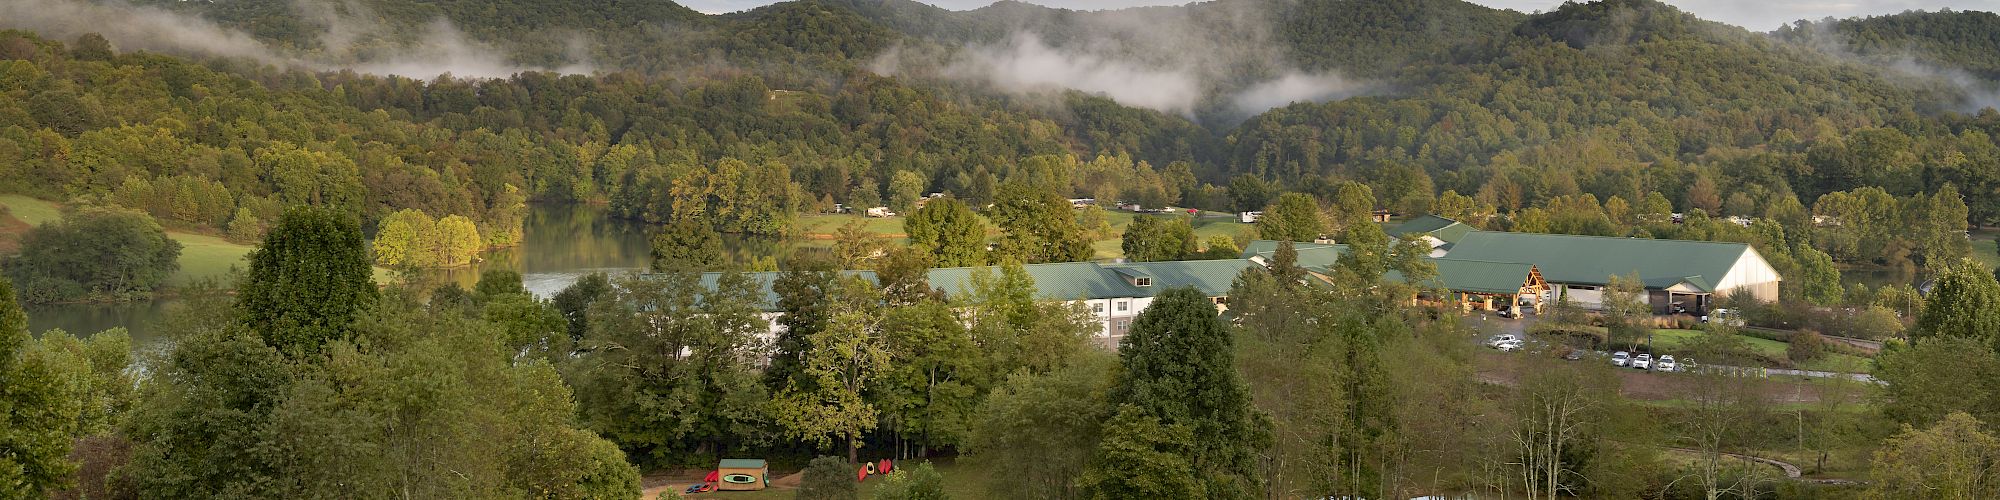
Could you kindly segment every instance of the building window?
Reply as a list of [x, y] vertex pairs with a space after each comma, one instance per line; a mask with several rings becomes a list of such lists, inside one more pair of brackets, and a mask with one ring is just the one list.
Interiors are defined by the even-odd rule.
[[1118, 301], [1116, 304], [1116, 310], [1119, 312], [1127, 312], [1129, 309], [1129, 302], [1125, 301]]
[[1097, 313], [1100, 314], [1104, 312], [1104, 305], [1101, 303], [1094, 303], [1090, 306], [1092, 306], [1093, 313]]
[[1151, 279], [1148, 277], [1140, 277], [1135, 279], [1135, 285], [1142, 287], [1147, 287], [1151, 286]]
[[1212, 303], [1219, 305], [1227, 304], [1227, 297], [1219, 297], [1221, 296], [1212, 298]]
[[1599, 287], [1586, 285], [1566, 285], [1566, 289], [1567, 288], [1571, 290], [1588, 291], [1594, 291], [1599, 289]]
[[1114, 322], [1113, 334], [1116, 336], [1123, 336], [1129, 331], [1131, 320], [1127, 319], [1119, 319]]

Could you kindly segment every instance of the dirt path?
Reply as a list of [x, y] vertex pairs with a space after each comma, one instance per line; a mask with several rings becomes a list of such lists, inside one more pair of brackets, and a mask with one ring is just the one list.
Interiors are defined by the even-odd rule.
[[[1788, 479], [1799, 479], [1802, 474], [1802, 469], [1796, 465], [1773, 459], [1755, 456], [1725, 452], [1721, 452], [1722, 456], [1775, 467], [1781, 470]], [[1676, 447], [1666, 447], [1668, 450], [1699, 455], [1702, 451], [1693, 449]]]

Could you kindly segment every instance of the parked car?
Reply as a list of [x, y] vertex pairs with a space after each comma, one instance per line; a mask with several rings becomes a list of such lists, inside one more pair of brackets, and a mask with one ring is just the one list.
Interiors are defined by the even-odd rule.
[[1668, 372], [1676, 371], [1678, 366], [1673, 355], [1664, 355], [1657, 359], [1655, 368], [1657, 371]]
[[1650, 353], [1642, 353], [1630, 361], [1630, 366], [1635, 369], [1648, 370], [1652, 368], [1652, 358]]
[[1630, 353], [1623, 351], [1614, 352], [1611, 358], [1614, 366], [1622, 367], [1627, 366], [1630, 360]]
[[1521, 341], [1515, 341], [1513, 342], [1509, 342], [1499, 343], [1493, 347], [1504, 352], [1509, 352], [1521, 349], [1525, 346]]
[[1511, 334], [1500, 334], [1489, 338], [1487, 345], [1494, 348], [1501, 348], [1502, 345], [1511, 344], [1518, 348], [1523, 341], [1518, 336]]
[[1562, 359], [1572, 361], [1582, 360], [1585, 355], [1585, 350], [1570, 348], [1562, 357]]

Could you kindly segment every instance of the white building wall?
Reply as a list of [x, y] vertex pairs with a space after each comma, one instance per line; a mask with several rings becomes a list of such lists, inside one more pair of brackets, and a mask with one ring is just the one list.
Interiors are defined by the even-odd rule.
[[1594, 285], [1573, 285], [1575, 286], [1593, 288], [1595, 289], [1574, 289], [1570, 284], [1550, 283], [1552, 295], [1550, 299], [1550, 305], [1565, 297], [1575, 306], [1583, 309], [1592, 310], [1602, 309], [1603, 303], [1603, 289]]
[[1733, 265], [1727, 275], [1715, 284], [1717, 299], [1725, 298], [1739, 289], [1747, 289], [1757, 300], [1769, 302], [1778, 300], [1778, 287], [1783, 278], [1752, 248], [1747, 248]]

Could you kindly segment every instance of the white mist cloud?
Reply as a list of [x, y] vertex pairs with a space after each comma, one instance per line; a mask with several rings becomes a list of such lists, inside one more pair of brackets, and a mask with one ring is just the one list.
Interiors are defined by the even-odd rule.
[[1127, 105], [1183, 114], [1191, 113], [1203, 94], [1199, 78], [1184, 69], [1149, 68], [1139, 64], [1086, 53], [1060, 51], [1045, 44], [1035, 34], [1022, 32], [1014, 34], [1005, 44], [970, 46], [943, 71], [947, 76], [986, 82], [1003, 91], [1020, 94], [1027, 94], [1067, 89], [1102, 95]]
[[101, 34], [122, 50], [139, 49], [162, 52], [196, 53], [226, 57], [248, 58], [271, 64], [283, 64], [288, 60], [247, 34], [226, 29], [206, 20], [152, 7], [99, 5], [70, 0], [0, 0], [0, 27], [35, 31], [43, 36], [69, 42], [79, 35], [93, 32]]
[[[283, 52], [265, 44], [246, 33], [225, 28], [200, 17], [153, 7], [89, 3], [79, 0], [0, 0], [0, 28], [22, 29], [67, 42], [85, 33], [99, 33], [120, 50], [142, 50], [167, 53], [253, 59], [262, 63], [316, 70], [351, 69], [358, 72], [424, 78], [447, 74], [467, 78], [501, 78], [525, 71], [590, 72], [588, 64], [575, 64], [559, 68], [540, 68], [513, 64], [498, 50], [470, 39], [444, 19], [432, 22], [413, 44], [379, 57], [355, 57], [365, 40], [388, 33], [363, 6], [350, 2], [335, 4], [297, 1], [293, 6], [304, 19], [329, 27], [320, 40], [326, 51], [310, 55]], [[584, 52], [571, 48], [572, 55]]]
[[1300, 70], [1276, 30], [1280, 15], [1269, 2], [1208, 2], [1175, 9], [1140, 9], [1104, 12], [1027, 11], [1005, 38], [936, 51], [920, 46], [894, 48], [880, 55], [869, 68], [880, 74], [963, 82], [1048, 103], [1057, 91], [1072, 90], [1103, 96], [1121, 104], [1206, 120], [1235, 120], [1293, 102], [1345, 98], [1369, 89], [1328, 70]]
[[1277, 78], [1249, 86], [1235, 93], [1231, 99], [1232, 108], [1239, 113], [1248, 115], [1297, 102], [1315, 102], [1340, 99], [1361, 94], [1369, 90], [1369, 86], [1350, 81], [1334, 73], [1309, 74], [1293, 72]]

